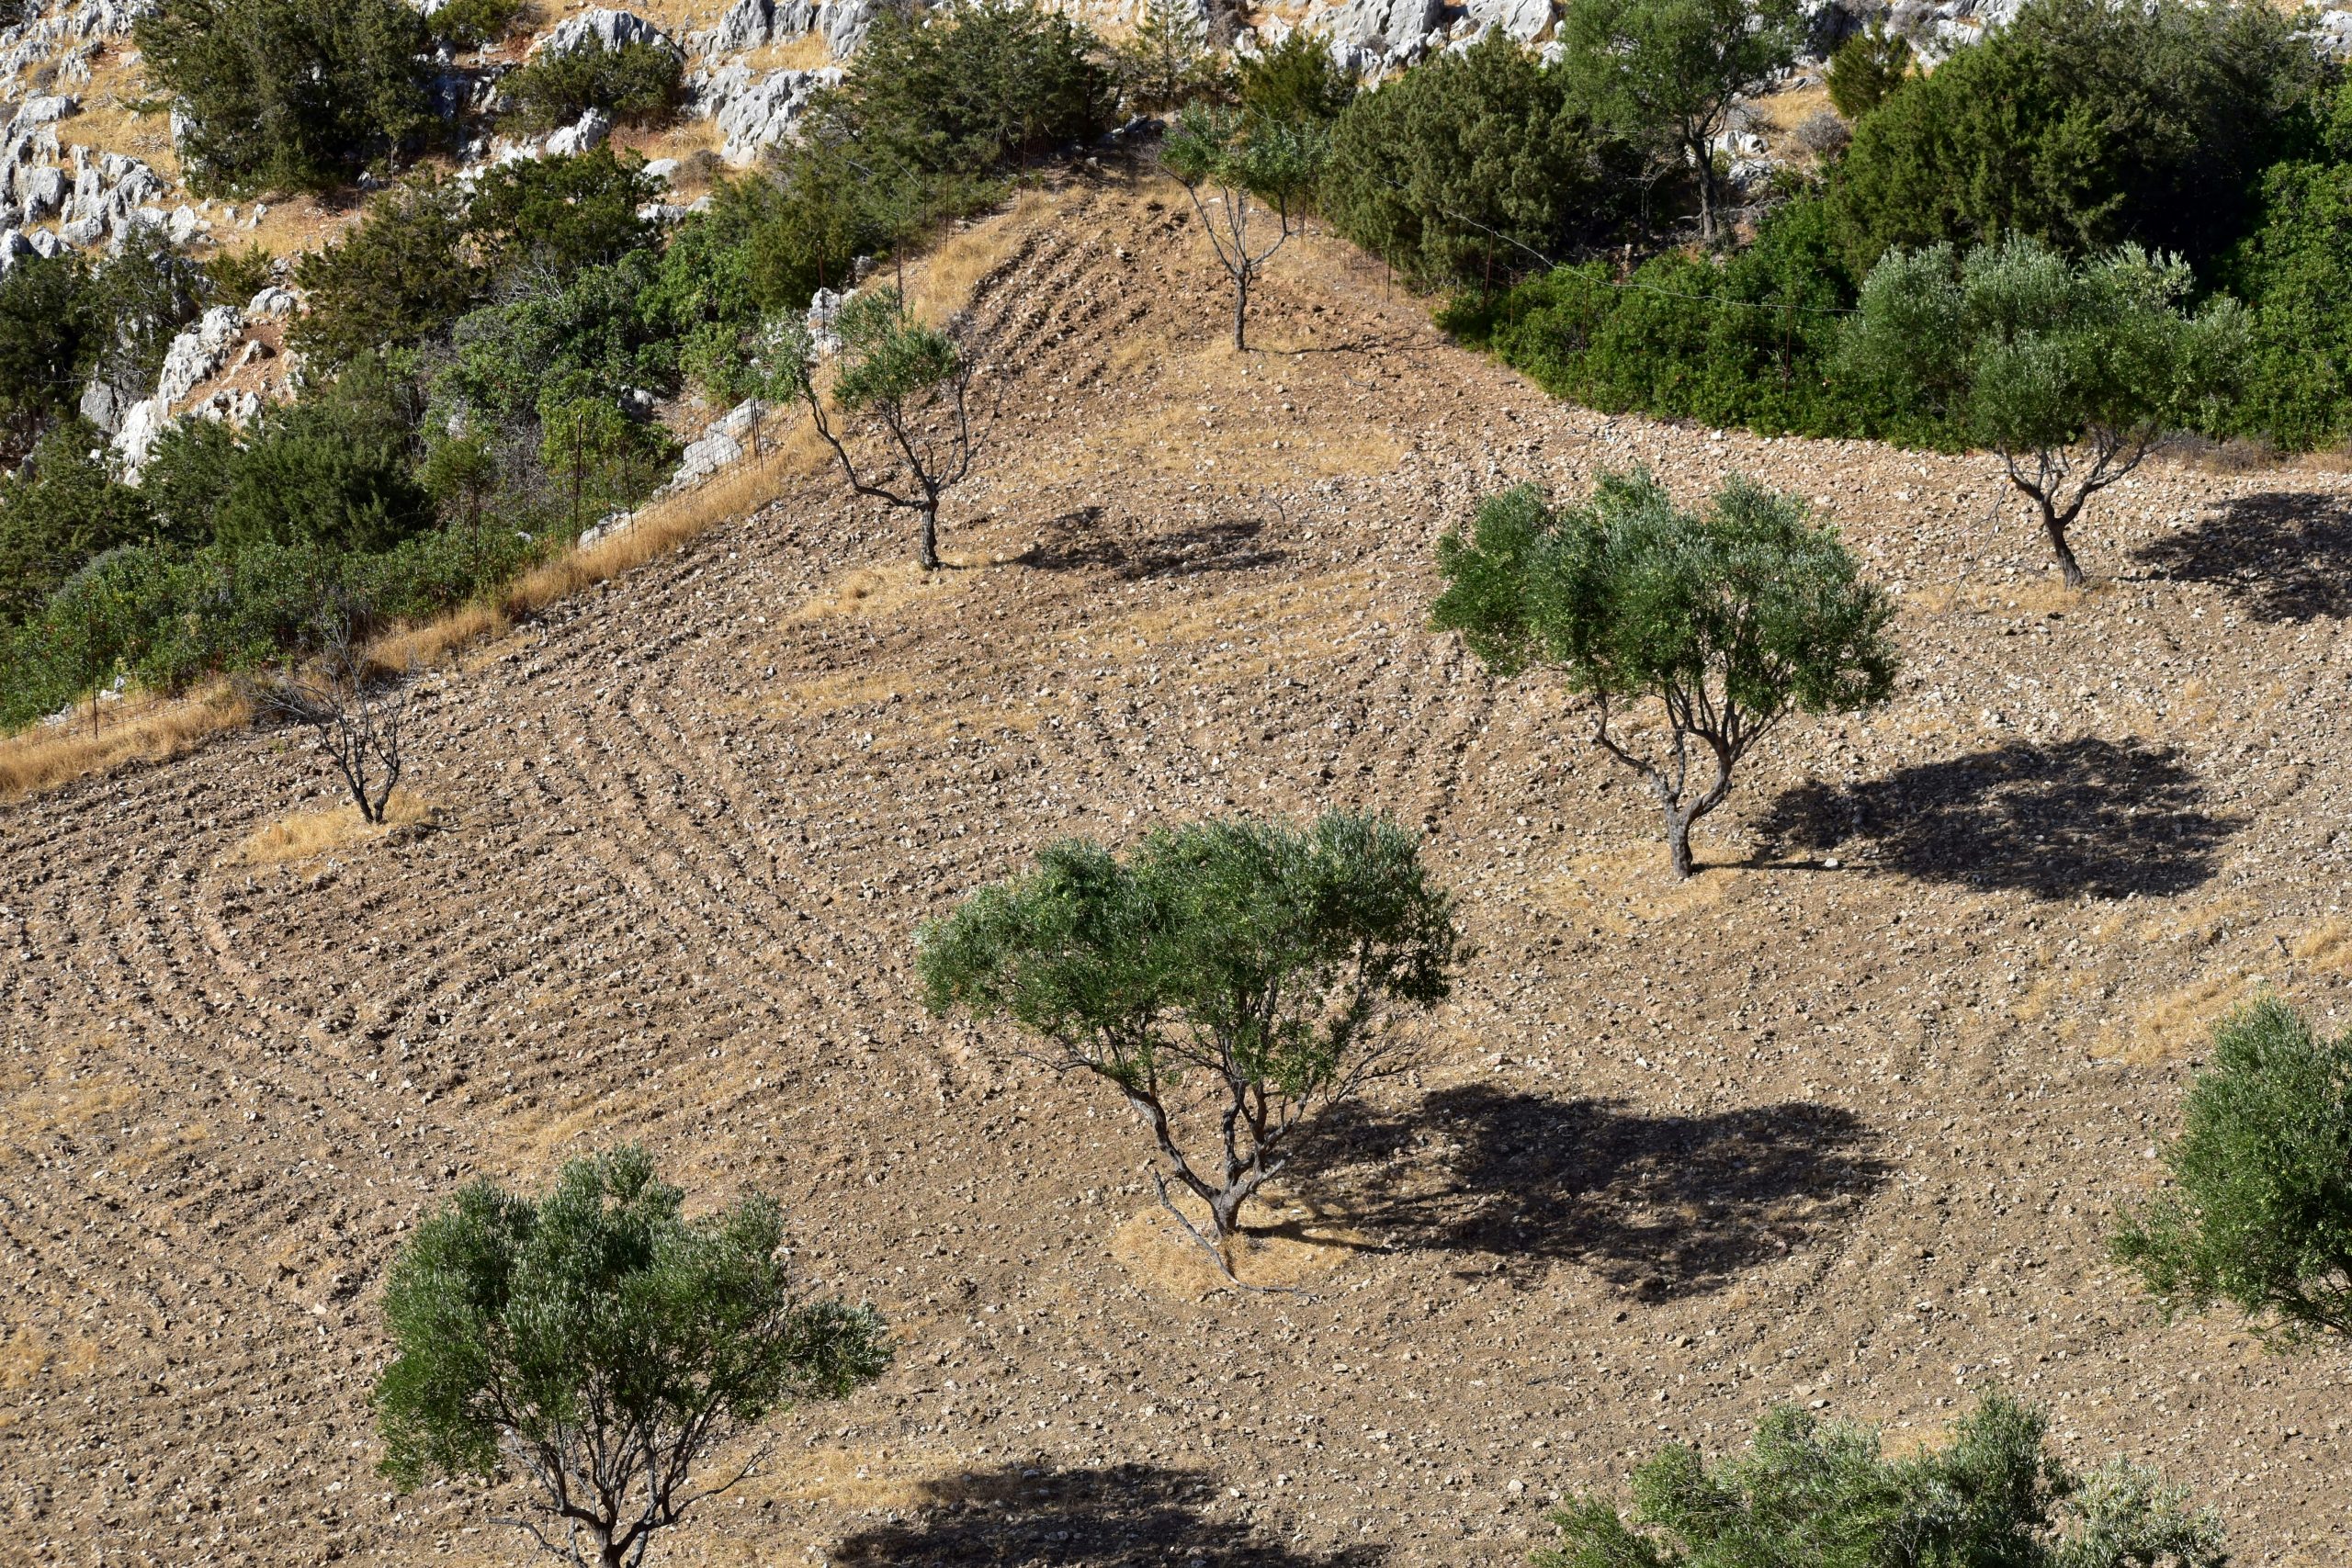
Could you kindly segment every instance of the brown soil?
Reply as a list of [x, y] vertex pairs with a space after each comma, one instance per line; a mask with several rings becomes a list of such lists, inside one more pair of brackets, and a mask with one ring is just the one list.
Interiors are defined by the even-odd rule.
[[[1988, 1387], [2046, 1404], [2073, 1460], [2147, 1459], [2228, 1512], [2243, 1562], [2335, 1564], [2346, 1537], [2345, 1355], [2272, 1359], [2225, 1316], [2165, 1326], [2101, 1255], [2116, 1205], [2145, 1192], [2212, 1011], [2262, 983], [2338, 1023], [2352, 999], [2344, 888], [2347, 480], [2331, 473], [2151, 466], [2086, 524], [2093, 591], [2062, 593], [1989, 461], [1712, 434], [1566, 408], [1442, 341], [1361, 261], [1318, 241], [1283, 257], [1246, 356], [1218, 344], [1224, 289], [1170, 193], [1108, 187], [1029, 207], [978, 307], [1001, 332], [986, 475], [950, 511], [947, 571], [919, 579], [904, 527], [806, 478], [754, 515], [547, 612], [425, 682], [411, 788], [445, 809], [439, 826], [253, 865], [239, 846], [335, 792], [297, 735], [262, 732], [1, 808], [0, 1522], [23, 1562], [521, 1562], [526, 1546], [460, 1488], [397, 1498], [371, 1468], [381, 1272], [403, 1229], [473, 1175], [537, 1184], [569, 1154], [635, 1137], [706, 1201], [759, 1186], [786, 1199], [810, 1280], [884, 1306], [904, 1349], [878, 1388], [786, 1421], [775, 1466], [679, 1531], [661, 1560], [684, 1563], [1505, 1563], [1522, 1559], [1555, 1494], [1605, 1487], [1669, 1437], [1726, 1448], [1783, 1400], [1928, 1436]], [[1140, 1139], [1113, 1097], [1010, 1058], [1003, 1039], [921, 1016], [906, 970], [913, 926], [1053, 839], [1231, 810], [1301, 813], [1367, 805], [1424, 828], [1479, 952], [1411, 1076], [1329, 1129], [1244, 1256], [1304, 1294], [1211, 1290], [1154, 1218]], [[1425, 619], [1433, 539], [1510, 479], [1569, 486], [1640, 460], [1691, 498], [1736, 468], [1818, 498], [1900, 598], [1907, 675], [1882, 714], [1789, 728], [1702, 840], [1702, 875], [1672, 887], [1644, 795], [1584, 739], [1555, 682], [1496, 683]]]

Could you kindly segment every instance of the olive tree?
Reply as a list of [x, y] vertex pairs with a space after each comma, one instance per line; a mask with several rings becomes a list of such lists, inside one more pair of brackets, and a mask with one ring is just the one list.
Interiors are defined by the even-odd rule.
[[1633, 141], [1658, 145], [1689, 165], [1696, 180], [1702, 241], [1713, 243], [1718, 235], [1722, 200], [1714, 148], [1737, 101], [1763, 86], [1793, 60], [1802, 31], [1796, 0], [1577, 0], [1566, 7], [1563, 23], [1564, 63], [1598, 117]]
[[[1803, 502], [1734, 478], [1699, 514], [1679, 511], [1646, 470], [1601, 477], [1588, 504], [1556, 510], [1532, 486], [1507, 491], [1481, 505], [1469, 541], [1452, 532], [1439, 542], [1438, 565], [1448, 584], [1431, 609], [1435, 628], [1459, 630], [1473, 651], [1504, 678], [1535, 666], [1556, 666], [1591, 706], [1594, 742], [1645, 780], [1663, 809], [1672, 869], [1679, 878], [1691, 874], [1690, 828], [1728, 796], [1736, 765], [1791, 714], [1851, 711], [1883, 701], [1892, 690], [1896, 657], [1883, 632], [1893, 612], [1832, 529], [1811, 523]], [[1644, 743], [1621, 728], [1624, 707], [1655, 698], [1665, 725], [1663, 742]], [[1702, 748], [1713, 768], [1693, 770], [1693, 746]]]
[[2318, 1330], [2352, 1337], [2352, 1031], [2324, 1041], [2284, 1001], [2268, 997], [2231, 1014], [2215, 1032], [2213, 1058], [2188, 1093], [2185, 1131], [2165, 1153], [2173, 1187], [2123, 1221], [2112, 1242], [2116, 1258], [2133, 1269], [2168, 1311], [2200, 1310], [2222, 1300], [2237, 1306], [2277, 1345], [2293, 1345]]
[[1709, 1465], [1695, 1450], [1674, 1444], [1643, 1464], [1634, 1476], [1634, 1515], [1629, 1521], [1606, 1501], [1583, 1497], [1550, 1516], [1563, 1544], [1535, 1554], [1536, 1568], [1891, 1568], [1894, 1564], [2036, 1568], [2221, 1568], [2228, 1560], [2219, 1517], [2188, 1507], [2185, 1494], [2144, 1469], [2118, 1461], [2084, 1476], [2046, 1448], [2047, 1416], [1993, 1393], [1958, 1421], [1948, 1440], [1890, 1459], [1874, 1431], [1784, 1407], [1765, 1418], [1748, 1451]]
[[2011, 484], [2035, 504], [2047, 539], [2069, 587], [2085, 581], [2068, 536], [2089, 498], [2129, 475], [2166, 431], [2190, 423], [2211, 424], [2216, 406], [2234, 389], [2246, 353], [2249, 329], [2245, 308], [2222, 296], [2192, 311], [2183, 308], [2195, 282], [2185, 263], [2129, 245], [2086, 261], [2073, 262], [2028, 236], [2013, 234], [1958, 259], [1950, 244], [1885, 254], [1871, 270], [1860, 289], [1860, 312], [1839, 350], [1839, 368], [1946, 420], [1962, 440], [1998, 453]]
[[701, 1218], [684, 1218], [681, 1190], [659, 1180], [644, 1150], [628, 1147], [566, 1164], [548, 1194], [536, 1201], [478, 1180], [421, 1226], [390, 1265], [383, 1309], [395, 1356], [373, 1391], [386, 1472], [404, 1489], [438, 1474], [491, 1483], [518, 1475], [542, 1517], [514, 1520], [546, 1552], [585, 1568], [636, 1568], [657, 1533], [750, 1473], [757, 1454], [721, 1479], [702, 1474], [706, 1460], [744, 1429], [798, 1401], [839, 1398], [879, 1375], [889, 1360], [881, 1321], [869, 1308], [797, 1298], [787, 1282], [781, 1210], [758, 1195]]
[[[843, 303], [830, 328], [840, 348], [830, 387], [822, 383], [823, 346], [805, 321], [787, 321], [772, 331], [761, 375], [808, 406], [817, 433], [835, 456], [853, 491], [918, 515], [917, 560], [925, 571], [937, 569], [937, 513], [944, 495], [970, 474], [977, 452], [968, 399], [978, 358], [966, 321], [937, 328], [913, 316], [897, 288], [875, 286]], [[850, 453], [853, 441], [865, 448], [870, 459], [862, 464]]]
[[[919, 933], [918, 965], [930, 1010], [1008, 1019], [1037, 1043], [1026, 1055], [1057, 1070], [1089, 1073], [1115, 1087], [1150, 1134], [1163, 1167], [1153, 1171], [1161, 1201], [1230, 1272], [1229, 1245], [1244, 1204], [1286, 1165], [1303, 1122], [1402, 1063], [1400, 1015], [1428, 1010], [1447, 994], [1456, 937], [1449, 896], [1428, 885], [1415, 836], [1374, 818], [1333, 812], [1306, 829], [1243, 818], [1156, 830], [1124, 859], [1097, 843], [1075, 840], [1049, 846], [1028, 874], [982, 890]], [[1207, 1231], [1195, 1227], [1172, 1200], [1170, 1179], [1206, 1206]], [[1188, 1146], [1196, 1120], [1212, 1129], [1205, 1154]]]
[[[1329, 132], [1325, 126], [1306, 120], [1251, 120], [1232, 107], [1189, 107], [1163, 140], [1161, 163], [1185, 187], [1218, 261], [1234, 284], [1233, 338], [1235, 349], [1244, 351], [1250, 291], [1273, 255], [1302, 228], [1306, 202], [1329, 156]], [[1253, 197], [1268, 209], [1261, 215], [1253, 210]]]

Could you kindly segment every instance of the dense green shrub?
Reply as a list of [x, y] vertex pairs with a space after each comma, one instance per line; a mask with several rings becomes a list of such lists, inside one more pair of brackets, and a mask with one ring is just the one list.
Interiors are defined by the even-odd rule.
[[1600, 1498], [1579, 1498], [1551, 1516], [1563, 1545], [1536, 1554], [1537, 1568], [2221, 1568], [2227, 1559], [2218, 1517], [2188, 1508], [2184, 1493], [2120, 1461], [2080, 1476], [2047, 1449], [2047, 1417], [1993, 1393], [1960, 1420], [1948, 1441], [1890, 1459], [1875, 1432], [1785, 1407], [1767, 1416], [1748, 1451], [1709, 1465], [1695, 1450], [1678, 1444], [1666, 1448], [1634, 1473], [1634, 1518]]
[[1764, 220], [1752, 245], [1719, 261], [1675, 252], [1653, 258], [1621, 281], [1603, 262], [1565, 266], [1521, 283], [1492, 301], [1464, 298], [1444, 313], [1443, 323], [1489, 348], [1554, 393], [1609, 412], [1636, 411], [1780, 433], [1827, 435], [1871, 434], [1931, 440], [1938, 431], [1907, 402], [1869, 397], [1867, 389], [1832, 378], [1829, 367], [1856, 283], [1847, 271], [1834, 213], [1817, 197], [1791, 202]]
[[141, 223], [131, 226], [113, 253], [89, 271], [86, 308], [96, 327], [85, 338], [80, 372], [141, 397], [152, 389], [176, 333], [198, 315], [206, 300], [207, 286], [202, 271], [154, 225]]
[[223, 244], [202, 267], [206, 305], [232, 305], [242, 309], [274, 282], [277, 276], [274, 254], [256, 241], [241, 249], [232, 250]]
[[1295, 28], [1273, 47], [1239, 62], [1238, 96], [1249, 131], [1268, 124], [1324, 127], [1333, 126], [1359, 91], [1358, 78], [1336, 62], [1327, 40], [1305, 28]]
[[1347, 236], [1417, 280], [1440, 285], [1513, 277], [1615, 226], [1627, 209], [1634, 164], [1623, 144], [1595, 130], [1589, 115], [1570, 97], [1566, 73], [1541, 66], [1531, 53], [1498, 29], [1463, 53], [1446, 52], [1351, 100], [1336, 122], [1319, 199], [1328, 217]]
[[490, 170], [481, 177], [465, 217], [466, 231], [480, 251], [493, 285], [526, 275], [565, 280], [585, 267], [614, 264], [628, 253], [659, 241], [657, 225], [639, 216], [639, 209], [660, 195], [660, 183], [645, 174], [645, 161], [636, 153], [617, 154], [607, 144], [573, 156], [518, 160]]
[[2264, 175], [2260, 225], [2230, 259], [2229, 277], [2252, 306], [2252, 329], [2244, 394], [2232, 423], [2239, 433], [2261, 435], [2290, 450], [2339, 443], [2352, 434], [2352, 164], [2290, 161], [2274, 166]]
[[1208, 25], [1196, 0], [1141, 0], [1133, 35], [1115, 50], [1115, 68], [1129, 102], [1138, 108], [1161, 109], [1173, 108], [1192, 97], [1218, 94], [1228, 85], [1213, 48]]
[[187, 120], [180, 149], [185, 170], [200, 187], [217, 189], [322, 189], [418, 149], [435, 126], [426, 92], [432, 39], [426, 20], [401, 0], [168, 0], [136, 24], [148, 79], [175, 101]]
[[2098, 0], [2030, 0], [2011, 24], [1961, 50], [1932, 73], [1910, 78], [1860, 123], [1836, 180], [1855, 268], [1865, 272], [1888, 247], [1984, 243], [2016, 231], [2075, 253], [2129, 241], [2209, 265], [2245, 231], [2260, 170], [2308, 145], [2314, 132], [2310, 103], [2323, 72], [2308, 42], [2282, 12], [2250, 0], [2157, 0], [2146, 6], [2114, 6]]
[[1858, 120], [1877, 107], [1910, 73], [1914, 53], [1906, 39], [1890, 32], [1882, 19], [1852, 36], [1834, 51], [1825, 82], [1833, 107], [1849, 120]]
[[300, 352], [329, 369], [367, 353], [413, 345], [440, 333], [480, 299], [485, 278], [467, 248], [468, 200], [462, 189], [449, 182], [428, 179], [397, 186], [372, 201], [363, 220], [341, 240], [305, 255], [297, 266], [296, 278], [308, 294], [308, 311], [292, 324], [289, 338]]
[[683, 96], [683, 57], [668, 44], [642, 39], [608, 49], [601, 39], [591, 37], [566, 50], [544, 49], [502, 82], [502, 91], [509, 102], [511, 123], [527, 134], [544, 133], [575, 122], [591, 107], [603, 110], [617, 123], [635, 126], [665, 124], [674, 114]]
[[531, 0], [447, 0], [428, 18], [433, 36], [456, 51], [476, 50], [496, 42], [521, 29], [530, 20]]
[[995, 170], [1060, 146], [1090, 141], [1114, 122], [1116, 83], [1094, 35], [1059, 12], [1049, 12], [1029, 0], [970, 0], [941, 11], [884, 11], [852, 63], [839, 106], [868, 164], [896, 164], [936, 174]]
[[2170, 1310], [2199, 1310], [2222, 1301], [2240, 1308], [2274, 1343], [2293, 1344], [2318, 1331], [2352, 1338], [2352, 1031], [2324, 1040], [2284, 1001], [2269, 997], [2231, 1014], [2215, 1032], [2213, 1057], [2189, 1092], [2185, 1130], [2165, 1156], [2172, 1189], [2126, 1220], [2114, 1240], [2116, 1254]]
[[[6, 434], [0, 445], [0, 461], [14, 463], [27, 452], [52, 421], [73, 409], [79, 391], [77, 374], [102, 321], [95, 315], [88, 269], [79, 255], [70, 253], [54, 258], [21, 257], [0, 278], [0, 426]], [[9, 592], [9, 585], [0, 581], [0, 594]]]
[[105, 550], [146, 537], [154, 523], [141, 492], [115, 483], [102, 457], [105, 436], [76, 416], [56, 424], [34, 448], [23, 471], [0, 475], [0, 627], [28, 619], [87, 560]]

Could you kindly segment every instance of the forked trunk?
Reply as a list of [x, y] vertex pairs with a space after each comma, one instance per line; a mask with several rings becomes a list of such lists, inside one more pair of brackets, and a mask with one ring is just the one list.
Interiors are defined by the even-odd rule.
[[2041, 505], [2046, 536], [2059, 564], [2065, 585], [2071, 589], [2081, 589], [2086, 581], [2068, 541], [2068, 531], [2075, 515], [2072, 509], [2063, 518], [2045, 499]]

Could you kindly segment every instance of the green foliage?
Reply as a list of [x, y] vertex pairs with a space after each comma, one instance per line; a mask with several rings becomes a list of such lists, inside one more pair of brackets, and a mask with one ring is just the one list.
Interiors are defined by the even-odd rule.
[[1116, 70], [1131, 102], [1139, 107], [1160, 109], [1174, 107], [1191, 97], [1216, 92], [1223, 85], [1222, 73], [1212, 47], [1207, 20], [1197, 0], [1144, 0], [1133, 36], [1116, 51]]
[[1524, 281], [1489, 301], [1464, 298], [1441, 318], [1449, 328], [1479, 342], [1554, 393], [1610, 412], [1632, 410], [1769, 432], [1826, 435], [1874, 434], [1936, 443], [1941, 429], [1905, 400], [1871, 396], [1869, 385], [1831, 375], [1846, 313], [1856, 297], [1831, 209], [1816, 197], [1790, 201], [1764, 220], [1752, 244], [1721, 260], [1672, 252], [1650, 259], [1622, 281], [1601, 262], [1566, 266]]
[[585, 267], [615, 264], [629, 252], [655, 244], [660, 235], [654, 224], [638, 216], [639, 209], [660, 195], [660, 183], [644, 174], [645, 161], [638, 154], [616, 155], [609, 144], [571, 156], [518, 160], [493, 168], [481, 177], [465, 217], [466, 227], [494, 284], [526, 276], [567, 280]]
[[207, 305], [233, 305], [242, 310], [275, 281], [274, 255], [256, 241], [239, 251], [222, 246], [203, 267]]
[[2311, 48], [2286, 14], [2251, 0], [2156, 0], [2145, 6], [2111, 6], [2099, 0], [2030, 0], [2012, 23], [1953, 55], [1931, 73], [1912, 77], [1859, 124], [1836, 181], [1857, 271], [1866, 271], [1887, 248], [1987, 243], [2015, 231], [2072, 253], [2099, 251], [2128, 240], [2208, 265], [2248, 227], [2251, 200], [2262, 168], [2308, 144], [2314, 132], [2310, 103], [2322, 72]]
[[434, 37], [458, 51], [480, 49], [501, 41], [530, 22], [531, 0], [446, 0], [428, 20]]
[[2231, 258], [2230, 274], [2253, 310], [2244, 399], [2232, 423], [2238, 431], [2262, 434], [2280, 446], [2294, 449], [2327, 446], [2352, 435], [2352, 316], [2344, 307], [2352, 295], [2352, 164], [2297, 162], [2276, 164], [2262, 181], [2262, 222]]
[[1462, 53], [1447, 51], [1354, 98], [1335, 122], [1329, 163], [1318, 193], [1321, 209], [1341, 232], [1420, 283], [1445, 285], [1510, 276], [1617, 224], [1632, 185], [1623, 145], [1600, 133], [1570, 93], [1565, 73], [1542, 67], [1529, 51], [1497, 29]]
[[1889, 1460], [1874, 1432], [1785, 1407], [1767, 1416], [1748, 1451], [1710, 1466], [1691, 1448], [1672, 1445], [1642, 1465], [1633, 1477], [1634, 1514], [1630, 1522], [1603, 1500], [1581, 1498], [1551, 1516], [1564, 1543], [1535, 1555], [1536, 1568], [1882, 1568], [1897, 1562], [1919, 1568], [2219, 1568], [2227, 1561], [2218, 1517], [2187, 1508], [2185, 1495], [2143, 1470], [2119, 1462], [2080, 1477], [2046, 1449], [2047, 1417], [1994, 1393], [1961, 1420], [1947, 1444]]
[[454, 183], [428, 178], [394, 186], [374, 199], [362, 221], [339, 241], [301, 257], [296, 277], [309, 296], [309, 311], [291, 325], [290, 341], [302, 354], [330, 369], [366, 354], [416, 344], [447, 331], [451, 322], [477, 301], [485, 285], [482, 272], [467, 251], [468, 197]]
[[161, 8], [139, 19], [135, 32], [149, 80], [178, 104], [188, 122], [180, 150], [184, 167], [201, 188], [227, 190], [327, 189], [419, 148], [435, 126], [426, 93], [432, 41], [427, 22], [401, 0], [165, 0]]
[[1998, 244], [1978, 247], [1957, 264], [1951, 246], [1887, 254], [1863, 282], [1859, 320], [1840, 349], [1841, 373], [1938, 413], [1968, 443], [2001, 453], [2013, 483], [2037, 500], [2050, 543], [2071, 584], [2082, 581], [2065, 534], [2089, 497], [2128, 474], [2163, 432], [2193, 423], [2217, 424], [2242, 373], [2247, 333], [2246, 312], [2232, 299], [2212, 299], [2192, 315], [2181, 306], [2192, 283], [2186, 265], [2129, 246], [2078, 265], [2020, 233]]
[[537, 1203], [479, 1180], [421, 1225], [391, 1262], [384, 1297], [385, 1325], [396, 1354], [373, 1393], [387, 1474], [405, 1489], [442, 1475], [494, 1483], [517, 1471], [559, 1535], [577, 1519], [605, 1563], [639, 1562], [653, 1532], [671, 1524], [709, 1484], [693, 1472], [726, 1438], [802, 1402], [838, 1399], [878, 1376], [890, 1359], [880, 1318], [869, 1308], [797, 1298], [787, 1278], [781, 1208], [760, 1195], [698, 1220], [684, 1218], [681, 1190], [660, 1181], [640, 1148], [569, 1163]]
[[1357, 94], [1359, 85], [1355, 74], [1336, 63], [1327, 40], [1304, 28], [1295, 28], [1278, 44], [1239, 62], [1238, 96], [1248, 131], [1268, 124], [1332, 128]]
[[83, 371], [141, 396], [153, 387], [175, 337], [201, 311], [206, 291], [205, 277], [191, 260], [175, 248], [158, 227], [143, 222], [131, 226], [114, 253], [91, 269], [85, 307], [96, 327], [85, 339]]
[[935, 11], [884, 11], [852, 62], [837, 111], [846, 121], [869, 166], [898, 165], [938, 175], [995, 171], [1059, 146], [1090, 141], [1113, 123], [1116, 84], [1096, 37], [1061, 13], [1046, 11], [1030, 0], [963, 0]]
[[1633, 142], [1662, 152], [1679, 168], [1686, 159], [1697, 176], [1702, 239], [1713, 239], [1720, 203], [1713, 144], [1738, 97], [1754, 93], [1793, 59], [1800, 33], [1796, 0], [1576, 0], [1562, 23], [1563, 66], [1599, 120]]
[[1849, 121], [1858, 120], [1873, 110], [1907, 78], [1913, 63], [1913, 51], [1906, 39], [1890, 32], [1882, 19], [1850, 37], [1834, 51], [1826, 75], [1826, 85], [1831, 103]]
[[[1689, 829], [1728, 795], [1736, 764], [1791, 714], [1848, 712], [1883, 702], [1893, 689], [1896, 653], [1883, 633], [1893, 610], [1833, 531], [1809, 522], [1803, 502], [1733, 479], [1700, 514], [1680, 512], [1646, 471], [1602, 477], [1586, 506], [1555, 510], [1531, 486], [1506, 491], [1481, 505], [1470, 541], [1450, 533], [1438, 545], [1438, 566], [1449, 584], [1432, 606], [1432, 626], [1460, 631], [1472, 651], [1504, 678], [1535, 666], [1556, 667], [1593, 705], [1595, 743], [1643, 775], [1663, 804], [1674, 873], [1690, 874]], [[1657, 699], [1668, 739], [1649, 750], [1611, 728], [1620, 705]], [[1714, 777], [1703, 784], [1689, 772], [1692, 741], [1712, 758]]]
[[575, 122], [591, 107], [605, 110], [616, 123], [633, 126], [664, 125], [673, 117], [684, 93], [682, 56], [666, 43], [640, 39], [609, 50], [599, 38], [588, 37], [568, 50], [543, 49], [501, 83], [514, 125], [529, 135], [547, 132]]
[[105, 436], [76, 416], [61, 421], [39, 442], [23, 471], [0, 475], [0, 626], [29, 619], [91, 557], [147, 536], [153, 520], [139, 491], [115, 483], [102, 457]]
[[2172, 1189], [2125, 1220], [2114, 1238], [2114, 1253], [2170, 1311], [2201, 1310], [2222, 1301], [2240, 1308], [2274, 1344], [2293, 1346], [2318, 1330], [2352, 1337], [2352, 1031], [2324, 1041], [2285, 1001], [2267, 997], [2233, 1013], [2216, 1029], [2213, 1057], [2189, 1091], [2185, 1130], [2165, 1154]]
[[[1376, 818], [1333, 812], [1306, 829], [1245, 818], [1155, 830], [1124, 861], [1091, 841], [1053, 844], [1028, 875], [985, 889], [919, 934], [917, 964], [929, 1010], [1007, 1019], [1050, 1047], [1056, 1065], [1104, 1077], [1139, 1112], [1173, 1178], [1209, 1208], [1211, 1239], [1228, 1237], [1243, 1203], [1289, 1157], [1291, 1135], [1314, 1110], [1347, 1096], [1392, 1058], [1394, 1016], [1427, 1009], [1445, 997], [1457, 939], [1449, 897], [1427, 884], [1416, 837]], [[1170, 1096], [1196, 1078], [1219, 1113], [1224, 1141], [1213, 1164], [1186, 1155], [1167, 1119]]]
[[[22, 256], [0, 278], [0, 423], [7, 433], [0, 456], [12, 463], [28, 450], [46, 427], [74, 408], [79, 390], [78, 371], [105, 326], [96, 311], [87, 266], [76, 254], [55, 257]], [[0, 593], [7, 593], [10, 585], [0, 581]]]

